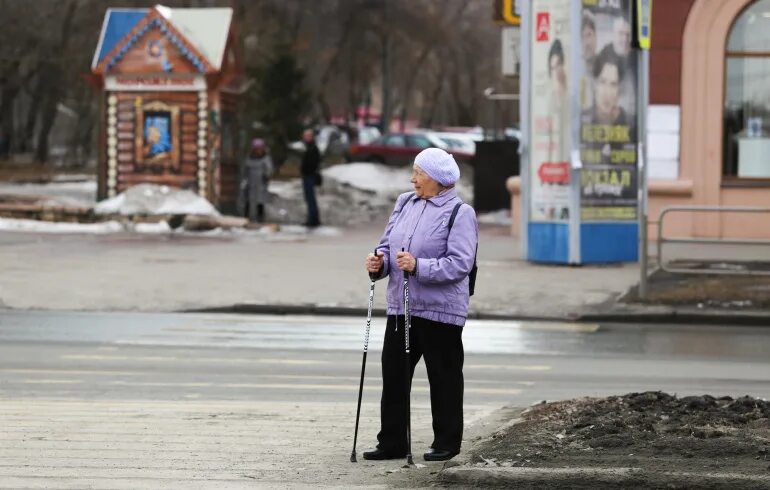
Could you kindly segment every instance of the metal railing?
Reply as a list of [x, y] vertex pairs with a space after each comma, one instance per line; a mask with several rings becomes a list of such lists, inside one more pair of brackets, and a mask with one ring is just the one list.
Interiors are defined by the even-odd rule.
[[675, 237], [667, 238], [663, 235], [664, 221], [665, 216], [679, 212], [754, 213], [770, 213], [770, 208], [734, 206], [672, 206], [662, 209], [657, 223], [657, 257], [658, 267], [663, 271], [690, 274], [721, 274], [744, 275], [770, 275], [770, 270], [732, 269], [697, 269], [668, 266], [663, 256], [663, 245], [676, 243], [683, 244], [710, 244], [729, 245], [770, 246], [770, 240], [752, 239], [699, 238], [693, 237]]

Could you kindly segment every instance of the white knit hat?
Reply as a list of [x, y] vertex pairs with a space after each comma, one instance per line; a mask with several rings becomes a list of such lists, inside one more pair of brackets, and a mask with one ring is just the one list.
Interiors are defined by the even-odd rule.
[[448, 186], [453, 184], [460, 178], [460, 170], [452, 155], [441, 149], [437, 148], [427, 148], [419, 153], [415, 158], [415, 164], [434, 180], [443, 186]]

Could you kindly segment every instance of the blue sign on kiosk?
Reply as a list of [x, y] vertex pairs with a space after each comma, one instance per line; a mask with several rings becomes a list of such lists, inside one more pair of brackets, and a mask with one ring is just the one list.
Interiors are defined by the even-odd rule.
[[640, 190], [643, 180], [640, 135], [643, 107], [639, 102], [641, 68], [637, 61], [638, 51], [631, 49], [633, 0], [532, 0], [522, 4], [522, 91], [521, 120], [523, 133], [521, 167], [522, 193], [522, 241], [527, 259], [534, 262], [562, 264], [581, 264], [637, 261], [639, 257]]

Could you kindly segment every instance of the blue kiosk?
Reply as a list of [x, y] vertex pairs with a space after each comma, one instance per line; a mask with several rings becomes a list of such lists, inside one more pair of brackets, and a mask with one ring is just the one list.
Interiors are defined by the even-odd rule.
[[522, 127], [521, 164], [521, 235], [524, 257], [536, 263], [579, 264], [639, 261], [640, 224], [645, 214], [644, 175], [643, 129], [645, 124], [647, 55], [636, 48], [649, 46], [649, 0], [532, 0], [521, 3], [522, 25], [521, 122]]

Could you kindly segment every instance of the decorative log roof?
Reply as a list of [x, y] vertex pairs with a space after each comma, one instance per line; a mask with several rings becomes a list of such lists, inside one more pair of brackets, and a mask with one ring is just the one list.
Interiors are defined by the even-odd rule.
[[100, 76], [109, 72], [138, 41], [150, 30], [156, 29], [202, 74], [216, 74], [222, 67], [232, 22], [233, 11], [229, 8], [172, 9], [159, 5], [151, 9], [107, 9], [98, 45], [92, 64], [92, 72]]

